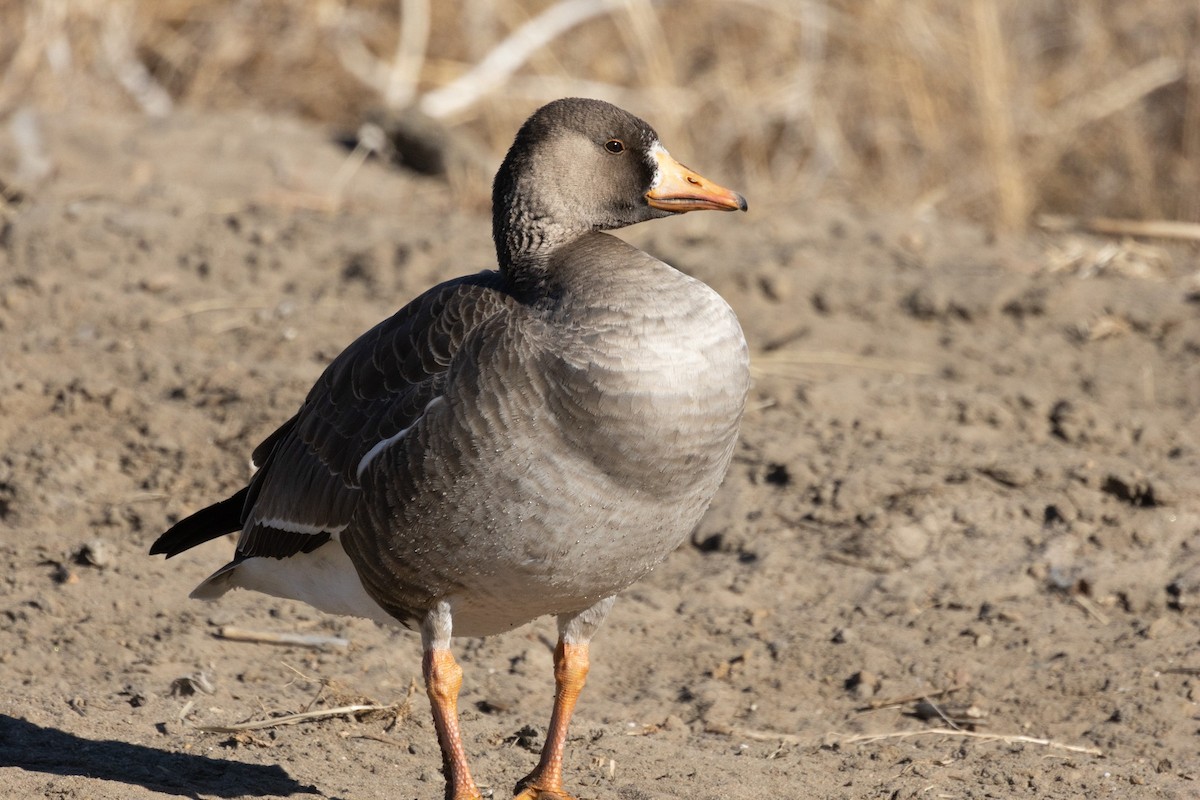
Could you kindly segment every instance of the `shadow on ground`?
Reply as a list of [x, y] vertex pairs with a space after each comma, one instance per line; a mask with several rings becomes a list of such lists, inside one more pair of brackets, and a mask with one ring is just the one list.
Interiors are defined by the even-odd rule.
[[277, 765], [257, 765], [217, 759], [202, 755], [167, 752], [149, 747], [112, 740], [88, 740], [57, 729], [42, 727], [27, 721], [0, 714], [0, 767], [11, 766], [30, 771], [62, 776], [73, 775], [141, 786], [154, 791], [182, 796], [259, 797], [317, 793], [313, 787], [301, 785]]

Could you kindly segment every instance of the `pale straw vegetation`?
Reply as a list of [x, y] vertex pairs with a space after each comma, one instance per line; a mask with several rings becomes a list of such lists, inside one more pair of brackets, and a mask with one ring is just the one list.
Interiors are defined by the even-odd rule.
[[29, 115], [84, 110], [156, 115], [250, 107], [315, 120], [333, 131], [354, 131], [371, 112], [417, 109], [494, 159], [531, 107], [554, 97], [578, 93], [609, 99], [649, 118], [688, 160], [758, 196], [787, 202], [826, 198], [914, 213], [971, 218], [1001, 230], [1021, 230], [1045, 218], [1200, 223], [1200, 6], [1191, 0], [1131, 3], [1120, 0], [623, 0], [315, 0], [30, 0], [0, 4], [0, 125], [28, 131]]

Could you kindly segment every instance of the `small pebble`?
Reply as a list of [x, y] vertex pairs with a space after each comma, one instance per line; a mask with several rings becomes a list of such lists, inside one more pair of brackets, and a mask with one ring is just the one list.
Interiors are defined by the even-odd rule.
[[75, 556], [78, 563], [103, 569], [113, 565], [113, 558], [110, 546], [103, 539], [93, 539], [83, 545]]

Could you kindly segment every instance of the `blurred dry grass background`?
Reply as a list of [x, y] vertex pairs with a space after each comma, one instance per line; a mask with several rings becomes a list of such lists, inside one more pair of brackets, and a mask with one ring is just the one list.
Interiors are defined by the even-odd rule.
[[[499, 157], [521, 119], [540, 101], [581, 93], [610, 99], [650, 119], [676, 152], [718, 179], [763, 199], [833, 197], [867, 205], [976, 219], [999, 229], [1021, 229], [1044, 213], [1200, 222], [1200, 5], [1194, 0], [1040, 0], [496, 0], [314, 0], [12, 0], [0, 4], [0, 119], [12, 126], [27, 110], [118, 109], [154, 115], [251, 107], [329, 123], [331, 131], [354, 129], [373, 108], [417, 106]], [[553, 36], [555, 23], [578, 22]], [[509, 66], [502, 61], [532, 42]]]

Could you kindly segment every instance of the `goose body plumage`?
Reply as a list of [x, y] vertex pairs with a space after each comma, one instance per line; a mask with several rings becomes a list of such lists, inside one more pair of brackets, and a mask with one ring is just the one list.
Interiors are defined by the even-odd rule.
[[[421, 630], [426, 650], [426, 676], [445, 759], [448, 798], [478, 797], [464, 760], [446, 687], [460, 674], [448, 651], [450, 636], [496, 634], [550, 613], [559, 619], [560, 695], [586, 660], [586, 644], [618, 593], [661, 562], [695, 527], [728, 470], [750, 381], [746, 343], [734, 313], [715, 290], [602, 230], [689, 210], [746, 208], [742, 197], [708, 183], [670, 158], [648, 124], [600, 101], [569, 99], [541, 108], [523, 127], [496, 179], [493, 226], [500, 268], [449, 281], [432, 288], [355, 341], [328, 366], [295, 415], [254, 450], [257, 471], [244, 490], [177, 523], [150, 551], [170, 556], [227, 532], [241, 531], [234, 558], [197, 587], [192, 596], [212, 600], [237, 587], [300, 600], [326, 612], [359, 616]], [[519, 788], [522, 797], [567, 798], [561, 789], [561, 746], [548, 741], [542, 762]]]

